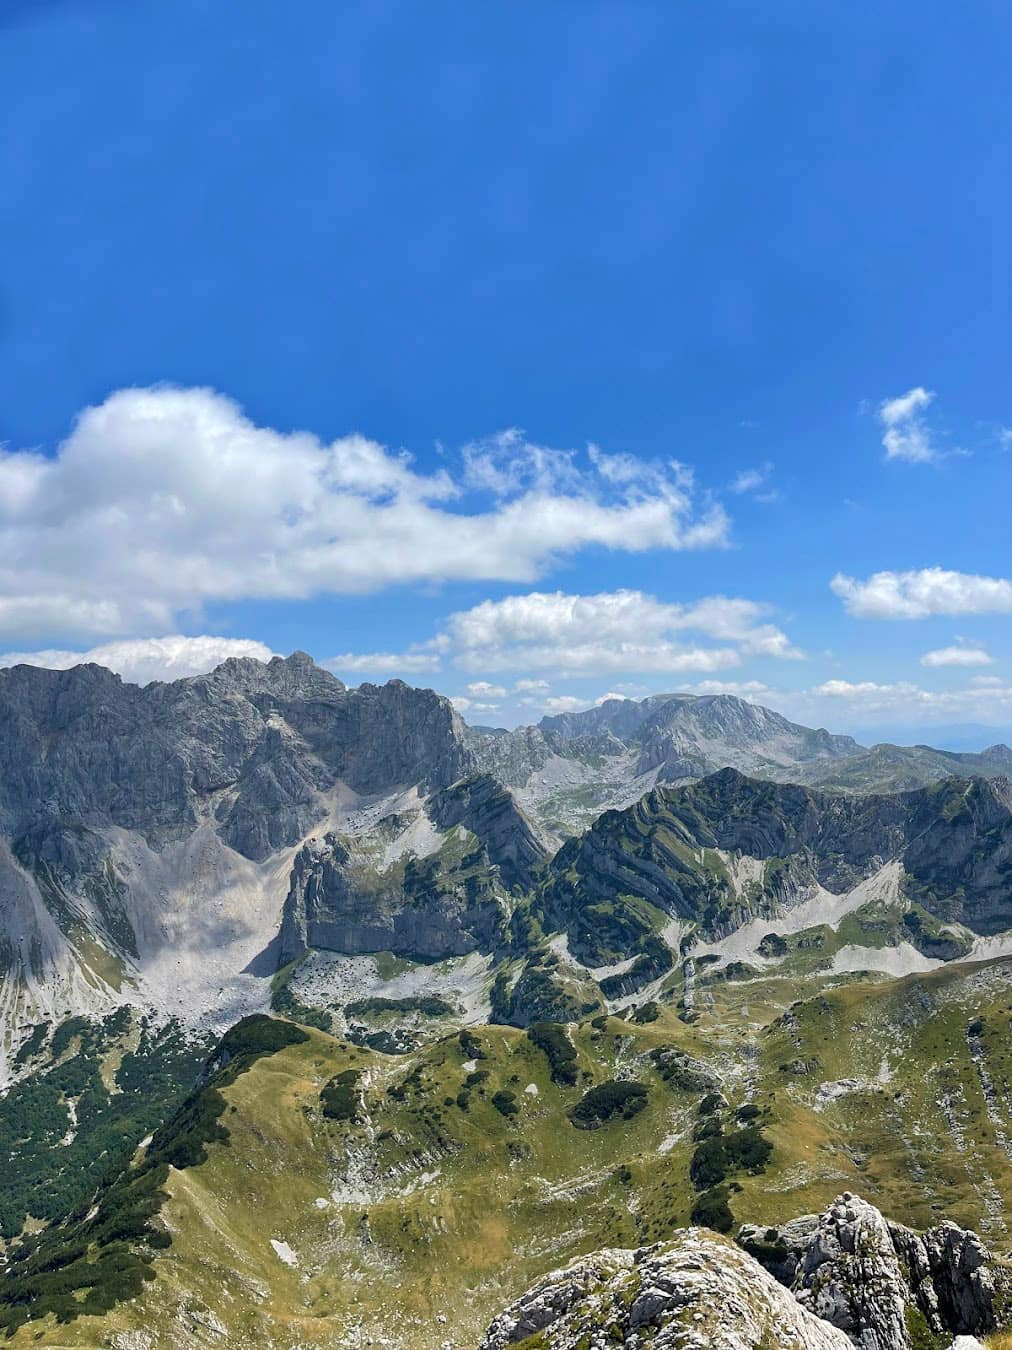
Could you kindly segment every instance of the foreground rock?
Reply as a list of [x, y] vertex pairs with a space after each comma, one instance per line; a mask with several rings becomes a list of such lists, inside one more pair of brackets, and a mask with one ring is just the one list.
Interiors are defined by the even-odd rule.
[[539, 1333], [537, 1344], [552, 1350], [593, 1350], [619, 1344], [665, 1350], [848, 1350], [851, 1344], [845, 1334], [807, 1311], [751, 1257], [708, 1230], [688, 1229], [671, 1242], [638, 1250], [606, 1249], [548, 1275], [506, 1310], [488, 1329], [480, 1350], [500, 1350]]
[[739, 1231], [739, 1242], [791, 1291], [802, 1306], [844, 1332], [862, 1350], [910, 1350], [931, 1335], [981, 1335], [997, 1328], [1009, 1292], [1007, 1268], [996, 1262], [978, 1235], [947, 1221], [921, 1234], [885, 1219], [878, 1209], [848, 1192], [841, 1195], [821, 1215], [809, 1215], [777, 1228], [746, 1225]]

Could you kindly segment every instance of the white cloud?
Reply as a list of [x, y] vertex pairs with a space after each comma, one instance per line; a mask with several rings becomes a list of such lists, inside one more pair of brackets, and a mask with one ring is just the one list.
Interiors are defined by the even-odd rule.
[[525, 693], [534, 693], [547, 692], [550, 686], [548, 681], [537, 679], [520, 679], [515, 682], [514, 688], [516, 692]]
[[774, 466], [769, 460], [758, 467], [739, 471], [728, 485], [728, 491], [735, 495], [749, 494], [762, 503], [771, 503], [779, 499], [779, 493], [774, 489], [766, 488], [762, 493], [758, 490], [765, 487], [773, 471]]
[[1012, 613], [1012, 581], [931, 567], [918, 570], [877, 572], [864, 582], [843, 574], [837, 574], [830, 583], [832, 591], [840, 597], [849, 613], [862, 618], [914, 619], [937, 615], [960, 615], [989, 613]]
[[926, 667], [942, 667], [953, 666], [962, 667], [983, 666], [993, 664], [993, 660], [984, 648], [967, 645], [955, 645], [949, 647], [928, 651], [921, 656], [920, 663]]
[[477, 714], [500, 711], [498, 704], [475, 700], [464, 696], [459, 695], [450, 697], [450, 702], [458, 713]]
[[486, 681], [478, 681], [467, 684], [466, 688], [468, 695], [481, 698], [492, 699], [506, 697], [507, 691], [503, 686], [490, 683]]
[[[449, 617], [444, 636], [457, 664], [472, 671], [552, 670], [561, 674], [710, 672], [739, 665], [743, 655], [760, 655], [791, 659], [802, 656], [781, 629], [763, 621], [768, 607], [752, 601], [716, 596], [688, 605], [663, 603], [639, 591], [621, 590], [590, 595], [536, 592], [487, 601]], [[677, 640], [682, 633], [700, 634], [725, 645], [713, 646]]]
[[594, 700], [595, 706], [600, 706], [609, 701], [628, 701], [628, 695], [620, 692], [611, 691], [599, 697]]
[[577, 711], [586, 709], [592, 705], [592, 700], [575, 696], [561, 695], [550, 697], [544, 700], [543, 705], [545, 711], [551, 714], [558, 714]]
[[268, 646], [259, 641], [208, 636], [189, 637], [174, 635], [159, 638], [131, 639], [110, 642], [84, 651], [46, 650], [0, 654], [0, 668], [24, 663], [54, 669], [66, 669], [85, 663], [99, 664], [119, 674], [130, 683], [145, 684], [155, 680], [165, 681], [207, 672], [231, 657], [248, 657], [267, 662], [275, 654]]
[[886, 458], [918, 463], [930, 462], [938, 456], [931, 442], [929, 431], [921, 415], [930, 405], [935, 397], [934, 392], [918, 386], [897, 397], [884, 400], [878, 407], [878, 418], [883, 428], [882, 443], [886, 451]]
[[547, 448], [531, 443], [520, 429], [512, 428], [464, 446], [461, 453], [464, 464], [464, 481], [469, 487], [490, 492], [498, 498], [505, 498], [533, 489], [541, 492], [580, 491], [582, 476], [577, 463], [577, 452]]
[[908, 683], [888, 684], [881, 684], [871, 681], [853, 682], [841, 679], [832, 679], [812, 689], [814, 694], [835, 698], [877, 698], [899, 694], [903, 696], [916, 692], [916, 686]]
[[689, 473], [677, 464], [657, 464], [621, 457], [543, 450], [509, 432], [489, 449], [469, 448], [459, 472], [420, 473], [409, 458], [356, 434], [326, 444], [307, 432], [282, 432], [254, 425], [234, 402], [208, 389], [157, 388], [120, 390], [82, 413], [55, 457], [0, 450], [0, 630], [15, 633], [137, 634], [167, 629], [180, 611], [198, 612], [206, 602], [368, 592], [393, 584], [437, 583], [455, 579], [532, 581], [557, 559], [592, 545], [616, 551], [682, 550], [726, 545], [730, 523], [720, 507], [700, 498]]
[[440, 670], [439, 656], [427, 651], [409, 650], [403, 653], [380, 652], [366, 653], [346, 653], [326, 659], [321, 664], [336, 674], [374, 673], [400, 675], [433, 672]]
[[729, 681], [705, 680], [690, 686], [683, 686], [684, 691], [700, 695], [731, 695], [754, 701], [760, 696], [770, 692], [769, 687], [761, 681]]
[[809, 725], [888, 727], [893, 734], [904, 726], [918, 728], [931, 723], [958, 723], [969, 722], [1006, 728], [1012, 723], [1012, 683], [995, 677], [974, 677], [967, 686], [940, 690], [926, 689], [908, 681], [889, 682], [837, 679], [827, 681], [813, 688], [792, 693], [771, 690], [762, 700]]

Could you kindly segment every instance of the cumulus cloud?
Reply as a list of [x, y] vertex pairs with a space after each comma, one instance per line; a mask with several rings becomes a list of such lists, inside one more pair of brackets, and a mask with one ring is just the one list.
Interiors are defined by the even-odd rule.
[[683, 686], [684, 691], [700, 695], [731, 695], [752, 701], [770, 692], [769, 687], [761, 681], [730, 681], [704, 680], [689, 686]]
[[834, 576], [830, 584], [834, 593], [842, 599], [848, 612], [860, 618], [917, 619], [931, 616], [994, 613], [1012, 613], [1012, 581], [931, 567], [918, 570], [898, 571], [880, 571], [863, 582], [841, 573]]
[[926, 652], [921, 657], [919, 662], [926, 667], [963, 667], [984, 666], [993, 664], [993, 659], [983, 647], [968, 645], [955, 645]]
[[[765, 621], [768, 607], [749, 600], [717, 596], [686, 605], [664, 603], [639, 591], [620, 590], [590, 595], [536, 592], [487, 601], [450, 616], [442, 636], [458, 665], [475, 671], [552, 670], [561, 674], [711, 672], [739, 664], [744, 654], [794, 659], [802, 655], [779, 628]], [[724, 645], [704, 645], [696, 640], [682, 641], [682, 634], [699, 635]]]
[[551, 714], [558, 714], [583, 710], [591, 706], [593, 701], [583, 697], [567, 695], [560, 695], [546, 698], [543, 703], [544, 710]]
[[470, 683], [466, 686], [467, 694], [473, 697], [491, 699], [506, 697], [507, 690], [503, 686], [490, 683], [486, 681], [477, 681]]
[[917, 728], [930, 723], [956, 723], [969, 722], [1005, 728], [1012, 724], [1012, 683], [996, 677], [974, 677], [966, 686], [940, 690], [924, 688], [911, 681], [883, 682], [864, 680], [833, 679], [811, 688], [797, 692], [769, 691], [762, 700], [802, 722], [814, 724], [900, 728], [906, 725]]
[[0, 653], [0, 668], [24, 663], [54, 669], [67, 669], [85, 663], [99, 664], [119, 674], [130, 683], [145, 684], [155, 680], [165, 681], [208, 672], [230, 657], [248, 657], [267, 662], [275, 653], [265, 644], [255, 640], [202, 636], [189, 637], [174, 635], [158, 638], [134, 639], [114, 641], [83, 651], [48, 650]]
[[935, 399], [934, 392], [918, 386], [897, 397], [884, 400], [878, 407], [878, 418], [883, 430], [882, 443], [886, 452], [886, 458], [916, 463], [930, 462], [938, 456], [931, 440], [929, 430], [922, 415]]
[[[326, 663], [333, 669], [432, 669], [437, 659], [473, 674], [525, 672], [513, 685], [514, 693], [539, 696], [549, 685], [533, 673], [547, 670], [560, 677], [610, 675], [619, 673], [664, 674], [717, 671], [739, 665], [745, 656], [761, 656], [792, 660], [804, 657], [780, 628], [767, 621], [769, 606], [735, 597], [713, 596], [688, 604], [665, 603], [636, 590], [621, 590], [588, 595], [539, 591], [483, 601], [470, 609], [452, 613], [435, 636], [400, 655], [344, 656]], [[503, 698], [506, 688], [480, 680], [467, 693]]]
[[198, 612], [206, 602], [368, 592], [390, 585], [468, 580], [533, 581], [555, 560], [589, 546], [622, 551], [693, 549], [726, 545], [730, 522], [721, 508], [703, 498], [682, 466], [538, 448], [511, 431], [490, 445], [469, 447], [453, 470], [421, 473], [409, 457], [356, 434], [326, 444], [307, 432], [283, 432], [254, 424], [233, 401], [209, 389], [159, 387], [121, 390], [83, 412], [54, 458], [27, 451], [0, 451], [0, 630], [25, 636], [64, 633], [119, 635], [164, 631], [182, 611]]
[[499, 704], [477, 700], [461, 695], [450, 697], [450, 702], [459, 713], [472, 715], [499, 711]]
[[439, 655], [426, 651], [410, 649], [402, 653], [380, 652], [339, 654], [320, 663], [337, 675], [367, 673], [403, 676], [401, 675], [435, 672], [440, 669]]

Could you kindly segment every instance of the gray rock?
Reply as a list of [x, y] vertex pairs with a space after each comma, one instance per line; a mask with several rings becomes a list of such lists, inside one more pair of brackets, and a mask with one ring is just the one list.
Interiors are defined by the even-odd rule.
[[996, 1327], [996, 1311], [1008, 1278], [976, 1233], [946, 1222], [922, 1234], [886, 1220], [877, 1208], [846, 1192], [821, 1215], [810, 1215], [781, 1226], [743, 1225], [737, 1241], [794, 1294], [803, 1306], [847, 1333], [854, 1344], [865, 1350], [910, 1350], [912, 1329], [918, 1326], [935, 1335], [987, 1333]]
[[671, 1350], [850, 1350], [850, 1340], [840, 1331], [809, 1313], [752, 1258], [725, 1240], [705, 1230], [691, 1229], [680, 1232], [672, 1242], [637, 1250], [607, 1249], [577, 1260], [542, 1279], [491, 1324], [479, 1350], [502, 1350], [534, 1336], [548, 1350], [603, 1350], [616, 1344]]

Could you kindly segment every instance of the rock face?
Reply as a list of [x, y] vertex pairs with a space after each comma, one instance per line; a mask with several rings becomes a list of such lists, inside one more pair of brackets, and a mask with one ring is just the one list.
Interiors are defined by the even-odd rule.
[[1007, 1298], [1005, 1269], [996, 1263], [977, 1234], [946, 1222], [921, 1234], [886, 1220], [877, 1208], [846, 1192], [821, 1215], [808, 1216], [778, 1228], [742, 1227], [738, 1239], [809, 1311], [845, 1332], [860, 1350], [912, 1350], [926, 1334], [984, 1334], [996, 1328], [998, 1309]]
[[[892, 938], [940, 960], [965, 954], [973, 936], [1012, 929], [1012, 789], [1005, 779], [955, 779], [911, 793], [885, 796], [828, 793], [771, 780], [819, 765], [848, 763], [855, 745], [736, 699], [662, 696], [642, 701], [612, 700], [587, 713], [544, 719], [540, 727], [481, 735], [463, 725], [446, 698], [396, 682], [350, 689], [298, 652], [287, 659], [227, 661], [208, 675], [139, 688], [94, 665], [60, 672], [25, 666], [0, 671], [0, 972], [16, 986], [2, 1018], [23, 1024], [116, 1001], [127, 987], [182, 1016], [228, 1005], [237, 1014], [259, 996], [254, 982], [312, 946], [355, 954], [387, 950], [426, 960], [501, 950], [508, 919], [512, 958], [564, 932], [570, 957], [590, 968], [618, 967], [597, 986], [572, 962], [565, 979], [531, 966], [516, 982], [518, 1008], [583, 1007], [636, 993], [684, 956], [671, 936], [680, 923], [718, 941], [754, 917], [777, 917], [824, 888], [841, 894], [891, 860], [904, 871]], [[635, 805], [606, 812], [559, 850], [531, 808], [530, 774], [559, 799], [558, 819], [575, 807], [593, 818], [598, 792], [634, 790]], [[638, 792], [660, 777], [692, 777], [719, 763], [746, 765], [766, 777], [749, 779], [732, 767], [685, 785]]]
[[480, 1350], [502, 1350], [537, 1335], [537, 1344], [551, 1350], [602, 1350], [615, 1344], [673, 1350], [850, 1350], [851, 1341], [840, 1331], [806, 1311], [757, 1262], [716, 1235], [698, 1228], [681, 1232], [673, 1242], [637, 1250], [607, 1249], [576, 1261], [544, 1278], [491, 1323]]
[[[603, 813], [585, 833], [566, 842], [556, 856], [542, 897], [547, 923], [566, 928], [575, 951], [584, 940], [582, 896], [592, 890], [598, 905], [611, 905], [609, 921], [618, 926], [626, 897], [642, 898], [677, 918], [699, 924], [704, 933], [719, 939], [756, 915], [766, 917], [812, 895], [819, 885], [837, 894], [847, 891], [894, 857], [903, 863], [905, 895], [944, 923], [959, 921], [982, 935], [1012, 927], [1012, 897], [1006, 879], [1012, 860], [1012, 787], [1007, 779], [955, 779], [911, 793], [884, 796], [835, 794], [747, 777], [730, 768], [684, 787], [655, 789], [630, 808]], [[757, 861], [745, 892], [736, 884], [727, 861], [734, 854]], [[934, 954], [947, 948], [919, 927], [913, 939]], [[599, 915], [594, 931], [603, 932]]]
[[875, 1207], [846, 1192], [821, 1215], [810, 1215], [775, 1228], [747, 1225], [740, 1230], [737, 1248], [706, 1230], [688, 1229], [669, 1242], [638, 1250], [607, 1249], [577, 1260], [543, 1278], [490, 1325], [480, 1350], [499, 1350], [537, 1336], [537, 1344], [556, 1350], [603, 1350], [616, 1343], [669, 1350], [710, 1347], [720, 1350], [798, 1350], [918, 1350], [926, 1344], [949, 1345], [954, 1335], [968, 1338], [963, 1344], [973, 1346], [975, 1336], [995, 1329], [997, 1312], [1007, 1298], [1007, 1275], [974, 1234], [947, 1222], [922, 1234], [887, 1221]]
[[[430, 961], [490, 948], [501, 935], [508, 915], [510, 893], [528, 890], [550, 851], [536, 828], [518, 807], [509, 792], [488, 775], [474, 775], [435, 792], [411, 812], [396, 813], [377, 822], [380, 829], [387, 820], [393, 837], [388, 858], [379, 858], [366, 842], [329, 833], [322, 841], [310, 840], [295, 858], [281, 932], [281, 960], [286, 963], [312, 947], [355, 953], [385, 951]], [[398, 832], [415, 846], [398, 845]]]
[[506, 891], [484, 845], [480, 844], [463, 853], [447, 849], [424, 858], [409, 857], [400, 865], [380, 874], [366, 861], [356, 858], [346, 843], [331, 833], [322, 840], [310, 840], [295, 858], [281, 929], [281, 964], [293, 960], [313, 947], [354, 954], [388, 951], [414, 960], [433, 961], [490, 948], [502, 931], [508, 911]]
[[[93, 1004], [101, 983], [81, 967], [79, 947], [82, 937], [121, 962], [149, 968], [168, 952], [191, 973], [203, 961], [215, 990], [275, 937], [289, 877], [272, 861], [304, 839], [325, 817], [409, 788], [422, 796], [446, 788], [471, 770], [461, 722], [446, 699], [398, 682], [350, 690], [300, 652], [284, 660], [229, 660], [208, 675], [139, 688], [95, 665], [59, 671], [23, 666], [0, 671], [0, 965], [17, 986], [26, 1018]], [[231, 944], [236, 952], [223, 967], [221, 952]], [[158, 997], [169, 997], [163, 972]]]
[[379, 792], [396, 784], [421, 783], [435, 788], [454, 782], [470, 766], [458, 719], [446, 699], [396, 682], [350, 690], [301, 653], [265, 664], [249, 659], [229, 660], [208, 675], [138, 689], [97, 665], [56, 672], [24, 665], [0, 672], [0, 834], [37, 839], [69, 823], [89, 829], [113, 825], [138, 832], [155, 845], [180, 836], [210, 817], [231, 847], [254, 860], [298, 840], [321, 814], [318, 794], [340, 780], [359, 793]]
[[548, 841], [516, 803], [515, 799], [498, 781], [488, 774], [476, 774], [434, 794], [426, 807], [432, 821], [442, 831], [462, 826], [480, 839], [506, 885], [512, 890], [529, 890], [534, 883], [538, 870], [548, 859], [553, 851]]

